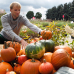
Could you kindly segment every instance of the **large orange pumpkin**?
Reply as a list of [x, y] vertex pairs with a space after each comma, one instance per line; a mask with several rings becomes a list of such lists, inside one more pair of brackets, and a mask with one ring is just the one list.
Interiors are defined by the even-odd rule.
[[51, 52], [46, 52], [46, 54], [45, 52], [43, 56], [40, 60], [42, 63], [44, 58], [45, 59], [46, 59], [47, 62], [51, 62], [51, 58], [53, 53]]
[[42, 32], [41, 30], [41, 34], [42, 38], [46, 40], [47, 38], [47, 40], [52, 38], [52, 32], [51, 31], [47, 31], [43, 30]]
[[6, 74], [7, 70], [6, 72], [7, 68], [9, 71], [13, 71], [13, 68], [9, 63], [5, 62], [1, 62], [0, 65], [0, 74]]
[[63, 49], [67, 51], [70, 55], [71, 57], [72, 55], [72, 51], [70, 47], [69, 46], [61, 45], [59, 46], [55, 46], [54, 51], [56, 51], [58, 49]]
[[59, 49], [57, 50], [53, 53], [51, 58], [51, 62], [56, 70], [57, 70], [61, 67], [64, 66], [68, 66], [69, 62], [70, 64], [71, 58], [67, 51], [63, 49]]
[[39, 65], [42, 63], [38, 60], [34, 59], [29, 59], [23, 63], [21, 67], [21, 71], [20, 74], [39, 74]]
[[13, 61], [16, 57], [16, 52], [14, 48], [10, 47], [7, 48], [6, 43], [5, 44], [5, 49], [2, 49], [0, 52], [2, 59], [7, 62]]

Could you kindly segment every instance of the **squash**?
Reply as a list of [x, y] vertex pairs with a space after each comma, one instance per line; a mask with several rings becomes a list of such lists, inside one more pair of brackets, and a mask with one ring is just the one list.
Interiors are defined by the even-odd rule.
[[16, 52], [14, 48], [10, 47], [7, 48], [6, 43], [5, 41], [5, 49], [3, 49], [0, 51], [1, 57], [3, 60], [3, 61], [7, 62], [11, 62], [12, 61], [16, 58]]
[[7, 70], [6, 72], [7, 68], [9, 71], [13, 71], [13, 68], [9, 63], [5, 62], [1, 62], [0, 65], [0, 74], [6, 74]]
[[[6, 43], [8, 47], [13, 47], [15, 50], [17, 54], [20, 50], [21, 48], [21, 46], [18, 42], [8, 41]], [[5, 47], [5, 46], [4, 45], [4, 47]]]
[[54, 50], [55, 44], [53, 40], [49, 39], [50, 40], [42, 40], [38, 41], [45, 47], [45, 52], [53, 52]]
[[56, 51], [58, 49], [63, 49], [67, 51], [70, 55], [72, 58], [72, 51], [70, 47], [69, 46], [61, 45], [59, 46], [55, 46], [54, 51]]
[[50, 63], [45, 61], [47, 60], [43, 59], [43, 63], [41, 63], [41, 65], [39, 67], [39, 72], [42, 74], [49, 74], [53, 72], [53, 65]]
[[40, 74], [39, 71], [39, 67], [41, 63], [39, 60], [32, 58], [33, 59], [29, 59], [23, 63], [21, 67], [21, 71], [20, 74]]
[[74, 69], [74, 60], [71, 60], [69, 66], [67, 66]]
[[14, 65], [13, 70], [18, 74], [20, 74], [21, 65], [19, 64], [14, 63]]
[[43, 59], [46, 59], [46, 61], [51, 63], [51, 58], [53, 53], [51, 52], [46, 52], [46, 54], [45, 52], [43, 56], [40, 60], [42, 64], [43, 63]]
[[25, 53], [28, 58], [40, 59], [44, 54], [45, 53], [45, 49], [44, 45], [43, 47], [41, 43], [37, 42], [29, 44], [28, 44], [25, 49]]
[[64, 66], [68, 66], [69, 62], [70, 64], [71, 58], [67, 51], [63, 49], [59, 49], [57, 50], [53, 53], [51, 58], [51, 62], [53, 65], [55, 69], [56, 70], [57, 70], [61, 67]]
[[51, 31], [47, 31], [43, 30], [42, 32], [41, 30], [41, 34], [42, 38], [46, 40], [47, 38], [47, 40], [52, 38], [52, 32]]

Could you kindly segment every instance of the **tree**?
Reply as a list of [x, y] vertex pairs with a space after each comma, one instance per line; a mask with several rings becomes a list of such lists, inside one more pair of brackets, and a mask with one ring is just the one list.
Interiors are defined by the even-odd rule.
[[39, 19], [42, 17], [42, 14], [39, 12], [37, 12], [35, 16], [38, 20]]
[[28, 11], [26, 15], [28, 19], [32, 19], [30, 18], [34, 17], [34, 12], [32, 11]]

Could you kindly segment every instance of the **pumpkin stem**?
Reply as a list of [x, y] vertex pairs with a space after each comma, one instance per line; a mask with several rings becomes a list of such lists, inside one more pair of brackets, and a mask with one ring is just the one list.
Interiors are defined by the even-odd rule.
[[31, 62], [35, 62], [34, 58], [32, 58]]
[[15, 36], [12, 38], [12, 43], [13, 43]]
[[43, 59], [43, 62], [46, 63], [46, 59]]
[[7, 47], [6, 41], [5, 40], [4, 42], [5, 50]]
[[18, 65], [15, 63], [14, 64], [17, 68]]

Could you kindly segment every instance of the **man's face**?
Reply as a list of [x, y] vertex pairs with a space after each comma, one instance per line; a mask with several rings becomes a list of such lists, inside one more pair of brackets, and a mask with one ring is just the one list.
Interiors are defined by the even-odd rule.
[[14, 5], [12, 9], [10, 9], [12, 17], [14, 18], [12, 19], [15, 19], [19, 16], [20, 12], [20, 7], [19, 7], [15, 5]]

